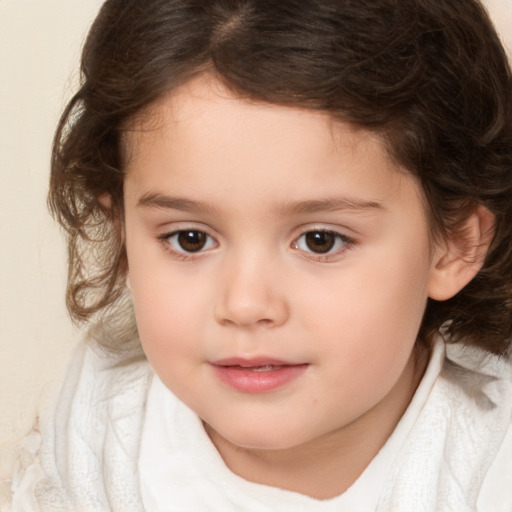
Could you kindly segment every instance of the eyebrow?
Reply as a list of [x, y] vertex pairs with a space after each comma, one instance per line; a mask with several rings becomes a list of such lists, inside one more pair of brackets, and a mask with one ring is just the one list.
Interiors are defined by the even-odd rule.
[[[291, 202], [280, 205], [277, 209], [278, 214], [285, 216], [297, 214], [307, 214], [331, 211], [351, 211], [355, 212], [374, 211], [385, 211], [386, 209], [383, 204], [377, 201], [367, 201], [353, 198], [341, 197], [334, 197], [322, 199]], [[209, 203], [196, 201], [184, 198], [176, 197], [172, 197], [158, 193], [146, 193], [138, 201], [137, 206], [142, 207], [158, 209], [172, 209], [189, 212], [198, 212], [212, 214], [218, 211], [216, 207]]]
[[279, 212], [284, 215], [297, 214], [306, 214], [330, 211], [352, 211], [356, 212], [373, 211], [385, 211], [386, 209], [383, 204], [377, 201], [367, 201], [354, 198], [342, 197], [334, 197], [325, 199], [291, 202], [279, 207]]
[[166, 196], [166, 195], [158, 193], [145, 193], [139, 200], [137, 204], [138, 207], [142, 207], [158, 209], [172, 209], [189, 212], [215, 213], [217, 210], [214, 206], [208, 203], [194, 201], [189, 199], [183, 198]]

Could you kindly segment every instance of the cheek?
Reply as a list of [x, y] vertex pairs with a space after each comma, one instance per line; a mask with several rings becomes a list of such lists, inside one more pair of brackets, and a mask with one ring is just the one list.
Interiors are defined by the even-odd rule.
[[180, 351], [185, 352], [191, 345], [188, 339], [194, 336], [200, 324], [197, 320], [200, 313], [203, 289], [195, 283], [185, 278], [183, 274], [172, 269], [164, 254], [153, 256], [149, 253], [133, 249], [129, 254], [130, 279], [138, 330], [142, 345], [150, 361], [158, 361], [158, 357], [165, 356], [168, 360], [171, 354], [179, 355]]
[[198, 301], [200, 297], [179, 292], [180, 284], [175, 282], [168, 286], [150, 286], [148, 282], [141, 286], [133, 286], [133, 292], [137, 324], [142, 343], [164, 349], [176, 346], [178, 341], [191, 337], [198, 328], [199, 305]]
[[369, 258], [364, 254], [360, 254], [355, 264], [337, 274], [335, 278], [325, 282], [321, 293], [313, 294], [320, 300], [310, 300], [303, 310], [317, 313], [306, 317], [310, 323], [307, 328], [315, 339], [322, 340], [328, 356], [340, 363], [346, 371], [364, 373], [367, 378], [387, 372], [394, 373], [402, 369], [413, 348], [422, 319], [427, 299], [427, 290], [429, 263], [424, 244], [420, 243], [412, 249], [403, 244], [401, 251], [399, 244], [392, 244], [380, 253]]
[[201, 359], [202, 324], [199, 318], [199, 307], [196, 300], [191, 297], [185, 297], [174, 288], [164, 288], [155, 287], [150, 291], [134, 287], [135, 314], [142, 347], [151, 366], [165, 385], [183, 399], [193, 404], [189, 395], [190, 388], [199, 387], [201, 383], [196, 381], [197, 377], [196, 367]]

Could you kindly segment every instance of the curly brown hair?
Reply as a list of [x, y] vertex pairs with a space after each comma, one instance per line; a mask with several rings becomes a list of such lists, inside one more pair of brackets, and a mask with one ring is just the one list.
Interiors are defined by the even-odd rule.
[[123, 296], [127, 263], [122, 233], [123, 211], [123, 134], [131, 119], [168, 91], [204, 72], [212, 73], [238, 96], [323, 111], [334, 117], [363, 127], [383, 138], [390, 155], [421, 182], [434, 236], [442, 236], [455, 231], [479, 203], [495, 215], [495, 235], [480, 273], [451, 300], [440, 302], [429, 300], [419, 338], [424, 339], [444, 325], [451, 341], [462, 341], [501, 355], [508, 352], [512, 333], [512, 77], [506, 56], [484, 7], [475, 0], [107, 0], [90, 30], [82, 55], [82, 85], [63, 113], [54, 140], [49, 203], [52, 212], [67, 232], [69, 252], [68, 308], [75, 321], [87, 320], [102, 311], [115, 308]]

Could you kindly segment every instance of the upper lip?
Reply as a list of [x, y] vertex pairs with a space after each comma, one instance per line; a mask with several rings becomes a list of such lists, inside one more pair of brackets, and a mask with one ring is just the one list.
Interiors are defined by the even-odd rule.
[[304, 363], [298, 363], [271, 358], [265, 357], [246, 358], [240, 357], [231, 357], [233, 358], [228, 358], [212, 361], [211, 364], [217, 366], [237, 366], [246, 368], [266, 366], [296, 366]]

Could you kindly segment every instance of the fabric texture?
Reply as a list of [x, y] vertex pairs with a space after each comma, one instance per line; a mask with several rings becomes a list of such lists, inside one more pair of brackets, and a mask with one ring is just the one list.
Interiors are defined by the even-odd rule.
[[510, 364], [504, 360], [461, 345], [446, 345], [438, 340], [427, 370], [409, 407], [385, 445], [352, 487], [339, 497], [321, 501], [296, 493], [248, 482], [230, 472], [209, 440], [198, 417], [172, 394], [158, 379], [144, 360], [127, 361], [120, 357], [108, 356], [98, 348], [85, 345], [78, 349], [69, 367], [53, 413], [42, 425], [42, 444], [37, 451], [39, 436], [35, 432], [27, 445], [32, 458], [12, 476], [14, 493], [10, 512], [118, 512], [223, 511], [303, 511], [399, 512], [403, 511], [512, 512], [512, 381]]

